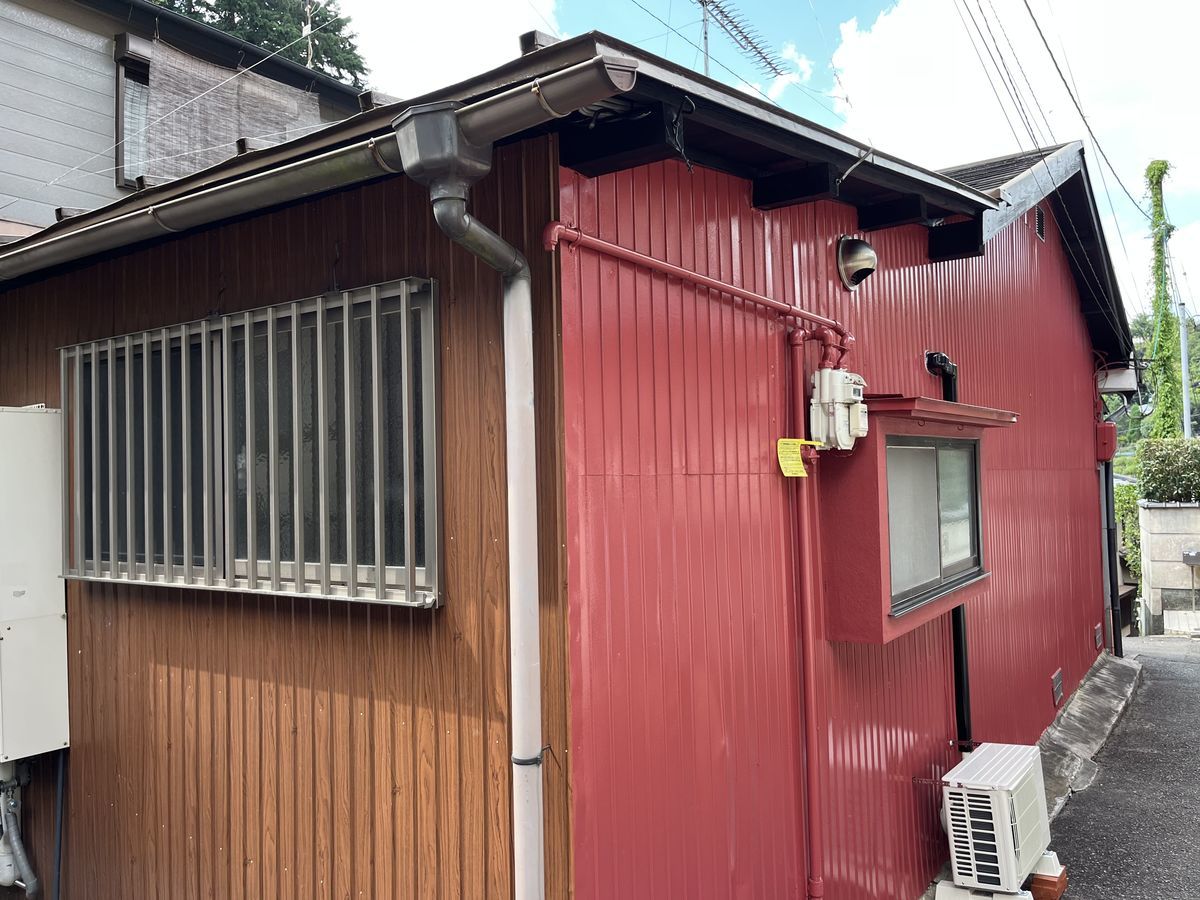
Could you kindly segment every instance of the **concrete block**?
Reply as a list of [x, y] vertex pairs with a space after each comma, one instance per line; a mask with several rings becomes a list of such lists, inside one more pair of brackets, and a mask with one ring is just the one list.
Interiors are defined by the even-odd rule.
[[[1192, 566], [1182, 562], [1173, 563], [1165, 559], [1152, 559], [1147, 581], [1151, 588], [1182, 588], [1189, 591], [1192, 586]], [[1196, 572], [1196, 583], [1200, 584], [1200, 572]]]
[[1174, 610], [1166, 609], [1163, 614], [1163, 634], [1182, 634], [1189, 635], [1200, 628], [1200, 612], [1188, 610]]
[[[1149, 569], [1148, 583], [1150, 588], [1167, 588], [1190, 589], [1192, 585], [1192, 568], [1181, 561], [1174, 562], [1161, 560], [1153, 560]], [[1196, 583], [1200, 585], [1200, 573], [1197, 573]]]
[[1193, 504], [1186, 505], [1144, 506], [1139, 508], [1139, 519], [1142, 525], [1143, 533], [1158, 534], [1188, 534], [1200, 536], [1200, 506]]
[[1143, 558], [1156, 561], [1181, 562], [1184, 549], [1200, 549], [1200, 534], [1151, 533], [1145, 535], [1142, 548]]
[[1200, 605], [1200, 583], [1197, 590], [1178, 589], [1166, 588], [1160, 589], [1161, 608], [1164, 613], [1170, 612], [1195, 611]]

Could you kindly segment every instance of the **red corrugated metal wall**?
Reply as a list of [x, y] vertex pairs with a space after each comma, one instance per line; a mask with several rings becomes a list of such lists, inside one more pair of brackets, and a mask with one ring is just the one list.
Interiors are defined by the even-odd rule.
[[[772, 444], [787, 428], [783, 332], [771, 317], [584, 250], [561, 251], [571, 668], [575, 888], [579, 897], [796, 897], [806, 876], [800, 785], [799, 685], [787, 485], [777, 472]], [[988, 591], [968, 609], [977, 739], [1031, 742], [1054, 715], [1049, 676], [1061, 666], [1070, 692], [1096, 656], [1091, 631], [1102, 615], [1090, 347], [1052, 215], [1044, 243], [1021, 221], [993, 240], [984, 258], [931, 265], [921, 227], [873, 233], [881, 271], [853, 296], [839, 288], [832, 266], [834, 240], [855, 227], [854, 209], [827, 201], [764, 213], [751, 209], [748, 182], [669, 161], [591, 180], [563, 169], [561, 215], [590, 234], [843, 319], [861, 339], [851, 364], [876, 392], [937, 395], [938, 385], [923, 369], [924, 350], [942, 349], [959, 363], [961, 400], [1018, 411], [1020, 424], [989, 437], [984, 488]], [[943, 617], [883, 647], [833, 644], [822, 647], [829, 897], [908, 897], [919, 895], [946, 853], [936, 818], [937, 789], [913, 778], [935, 778], [952, 763], [953, 716], [949, 632]]]

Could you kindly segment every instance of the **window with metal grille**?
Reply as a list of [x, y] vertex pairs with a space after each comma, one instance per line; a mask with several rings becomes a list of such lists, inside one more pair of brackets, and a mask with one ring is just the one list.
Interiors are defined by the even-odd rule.
[[439, 491], [437, 429], [436, 305], [431, 281], [409, 279], [67, 348], [61, 354], [65, 440], [64, 570], [67, 577], [350, 598], [430, 607], [439, 601]]

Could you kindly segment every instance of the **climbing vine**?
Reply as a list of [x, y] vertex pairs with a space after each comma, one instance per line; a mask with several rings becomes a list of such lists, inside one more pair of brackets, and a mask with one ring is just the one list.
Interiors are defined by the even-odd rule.
[[1150, 416], [1149, 436], [1156, 438], [1176, 437], [1182, 433], [1182, 397], [1178, 327], [1168, 288], [1166, 253], [1166, 243], [1173, 229], [1166, 216], [1163, 199], [1163, 182], [1170, 170], [1170, 163], [1164, 160], [1155, 160], [1146, 168], [1146, 178], [1151, 204], [1151, 225], [1153, 252], [1152, 272], [1154, 293], [1153, 310], [1154, 325], [1148, 370], [1148, 379], [1154, 394], [1154, 409]]

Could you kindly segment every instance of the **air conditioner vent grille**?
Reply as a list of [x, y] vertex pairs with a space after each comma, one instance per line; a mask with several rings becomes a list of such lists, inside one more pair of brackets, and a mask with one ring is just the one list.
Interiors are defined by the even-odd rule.
[[955, 883], [964, 887], [1006, 892], [1017, 891], [1049, 843], [1049, 825], [1046, 810], [1039, 751], [1036, 747], [984, 744], [944, 777], [943, 794]]

